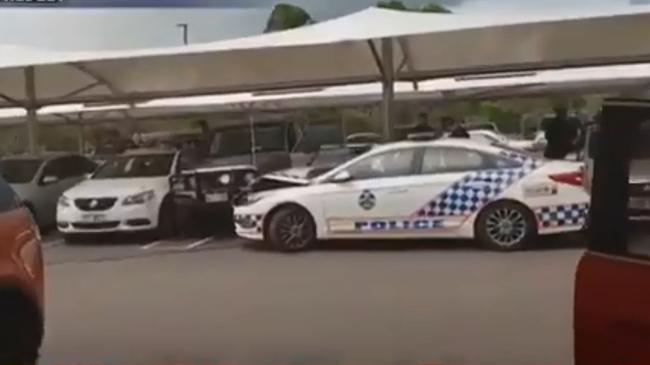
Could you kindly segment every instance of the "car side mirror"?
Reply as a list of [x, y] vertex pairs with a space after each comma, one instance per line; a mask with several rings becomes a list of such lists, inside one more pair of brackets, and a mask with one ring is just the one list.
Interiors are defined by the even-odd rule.
[[55, 183], [59, 181], [59, 178], [55, 176], [51, 175], [47, 175], [42, 178], [42, 183], [43, 185], [47, 185]]
[[344, 170], [336, 174], [331, 180], [332, 182], [337, 183], [343, 183], [348, 182], [352, 180], [352, 177], [348, 171]]

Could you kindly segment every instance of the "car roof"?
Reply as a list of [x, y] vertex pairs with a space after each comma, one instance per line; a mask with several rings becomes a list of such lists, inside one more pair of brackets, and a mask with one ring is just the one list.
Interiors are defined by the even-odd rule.
[[378, 146], [374, 149], [372, 151], [376, 152], [387, 151], [395, 149], [406, 148], [431, 147], [462, 147], [475, 149], [490, 152], [495, 152], [501, 149], [496, 146], [487, 145], [483, 143], [464, 138], [443, 138], [441, 139], [422, 141], [403, 141], [385, 144]]

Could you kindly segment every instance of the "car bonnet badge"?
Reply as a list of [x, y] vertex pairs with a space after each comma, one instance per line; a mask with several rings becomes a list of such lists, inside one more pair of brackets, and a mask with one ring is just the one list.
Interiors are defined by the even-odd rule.
[[359, 197], [358, 204], [365, 210], [370, 210], [375, 207], [376, 199], [372, 192], [368, 190], [364, 190]]

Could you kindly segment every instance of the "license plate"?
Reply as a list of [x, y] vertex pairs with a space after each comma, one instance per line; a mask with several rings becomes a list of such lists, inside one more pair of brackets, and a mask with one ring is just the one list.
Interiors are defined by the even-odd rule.
[[82, 220], [85, 222], [96, 223], [103, 222], [106, 220], [106, 216], [101, 214], [86, 214], [82, 216]]
[[629, 208], [635, 209], [650, 210], [650, 199], [648, 198], [630, 198], [629, 201], [629, 205], [628, 203]]
[[205, 197], [205, 201], [208, 203], [227, 202], [228, 200], [228, 194], [226, 193], [213, 193], [211, 194], [206, 194]]

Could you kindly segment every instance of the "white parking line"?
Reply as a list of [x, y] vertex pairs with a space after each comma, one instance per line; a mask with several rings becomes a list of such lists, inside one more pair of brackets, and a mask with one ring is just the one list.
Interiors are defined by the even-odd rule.
[[140, 247], [143, 250], [148, 250], [153, 248], [157, 246], [166, 242], [168, 242], [164, 240], [158, 240], [160, 241], [155, 241], [147, 244]]
[[53, 247], [61, 245], [64, 243], [64, 239], [62, 238], [58, 239], [56, 239], [43, 242], [43, 247]]
[[191, 250], [199, 247], [210, 242], [215, 238], [211, 236], [192, 243], [185, 247], [185, 250]]

